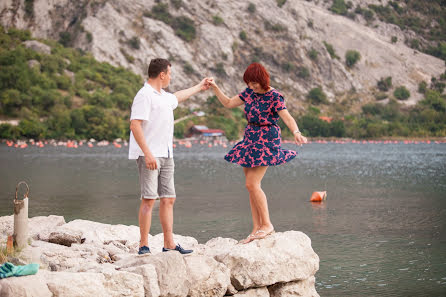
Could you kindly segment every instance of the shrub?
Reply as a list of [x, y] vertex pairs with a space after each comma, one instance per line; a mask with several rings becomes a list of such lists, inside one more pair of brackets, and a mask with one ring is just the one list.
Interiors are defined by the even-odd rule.
[[28, 17], [33, 17], [34, 15], [34, 0], [26, 0], [24, 1], [25, 7], [25, 15]]
[[389, 97], [388, 96], [386, 93], [380, 92], [378, 93], [377, 93], [374, 95], [376, 100], [381, 101], [379, 100], [383, 100]]
[[24, 119], [19, 123], [18, 127], [21, 133], [21, 135], [27, 138], [39, 139], [44, 138], [45, 128], [41, 122], [37, 119], [33, 118], [29, 118], [31, 119]]
[[446, 112], [446, 102], [444, 98], [442, 98], [440, 93], [436, 91], [432, 91], [430, 90], [426, 92], [425, 100], [424, 98], [420, 103], [425, 106], [428, 106], [432, 108], [438, 112], [442, 112], [442, 113]]
[[247, 35], [245, 31], [241, 31], [239, 34], [239, 36], [242, 41], [246, 41], [247, 39]]
[[437, 81], [433, 83], [431, 87], [433, 89], [439, 91], [440, 94], [443, 93], [444, 90], [446, 85], [445, 84], [445, 83], [438, 81]]
[[297, 76], [301, 78], [308, 78], [310, 76], [310, 72], [309, 72], [308, 68], [301, 66], [303, 67], [298, 67]]
[[396, 88], [393, 94], [394, 94], [395, 98], [397, 98], [399, 100], [406, 100], [410, 97], [410, 93], [405, 86], [401, 86], [397, 88]]
[[4, 124], [0, 124], [0, 139], [15, 139], [19, 138], [20, 134], [19, 128], [6, 123]]
[[271, 24], [267, 19], [266, 21], [265, 19], [264, 24], [266, 30], [276, 32], [280, 32], [287, 31], [287, 28], [284, 26], [278, 23], [274, 24]]
[[217, 15], [213, 16], [213, 21], [214, 25], [218, 26], [219, 25], [223, 24], [224, 23], [223, 18]]
[[285, 4], [287, 0], [276, 0], [278, 6], [281, 7]]
[[316, 87], [318, 88], [313, 88], [307, 95], [307, 99], [312, 103], [317, 105], [320, 104], [327, 104], [328, 102], [326, 94], [323, 91], [321, 87]]
[[347, 6], [344, 1], [345, 0], [333, 0], [332, 6], [330, 8], [331, 11], [337, 14], [344, 15], [346, 15], [348, 11]]
[[255, 4], [251, 3], [249, 3], [248, 8], [247, 7], [248, 12], [253, 13], [255, 13], [256, 9], [256, 8]]
[[182, 0], [170, 0], [170, 1], [176, 9], [179, 9], [182, 5], [182, 3], [183, 5]]
[[93, 40], [93, 37], [91, 33], [92, 32], [87, 32], [86, 35], [87, 40], [90, 44]]
[[384, 92], [389, 90], [392, 86], [392, 77], [387, 77], [386, 79], [382, 78], [377, 82], [377, 86], [379, 90]]
[[311, 49], [308, 53], [308, 55], [310, 58], [311, 59], [314, 61], [316, 61], [318, 56], [318, 51], [313, 48], [311, 48]]
[[281, 65], [283, 70], [287, 71], [285, 72], [290, 72], [295, 70], [295, 65], [293, 63], [289, 62], [286, 62]]
[[225, 71], [223, 63], [219, 63], [216, 65], [215, 72], [218, 74], [216, 75], [222, 76], [226, 76], [226, 71]]
[[362, 14], [367, 22], [370, 22], [374, 20], [374, 15], [373, 11], [368, 9], [364, 9], [362, 12]]
[[135, 36], [131, 38], [128, 42], [129, 45], [134, 49], [140, 49], [140, 41], [138, 37], [136, 36]]
[[392, 36], [391, 38], [391, 42], [394, 43], [395, 43], [399, 40], [398, 39], [396, 36]]
[[70, 33], [68, 32], [60, 32], [59, 37], [59, 43], [63, 45], [64, 47], [68, 47], [71, 43], [72, 40], [70, 39], [72, 38]]
[[122, 48], [120, 48], [120, 50], [121, 52], [129, 63], [133, 63], [135, 59], [134, 57], [130, 55]]
[[347, 67], [351, 68], [352, 67], [360, 60], [361, 56], [359, 52], [355, 50], [348, 50], [345, 55], [346, 63]]
[[151, 17], [162, 21], [167, 24], [171, 24], [172, 17], [168, 10], [168, 4], [162, 3], [158, 3], [152, 7], [151, 12], [146, 12], [145, 11], [144, 16], [149, 17]]
[[313, 28], [314, 26], [313, 20], [311, 19], [310, 18], [307, 22], [307, 26], [310, 28]]
[[192, 75], [190, 74], [195, 74], [195, 71], [191, 65], [187, 62], [186, 61], [183, 67], [184, 72], [187, 74]]
[[426, 92], [427, 88], [427, 83], [424, 81], [423, 81], [419, 83], [418, 88], [418, 92], [424, 94]]
[[173, 22], [172, 26], [174, 30], [176, 35], [180, 37], [182, 39], [188, 42], [192, 41], [196, 36], [196, 31], [194, 23], [190, 18], [183, 16], [181, 16], [174, 19]]
[[409, 44], [412, 49], [414, 49], [419, 50], [420, 48], [420, 43], [418, 39], [411, 39]]
[[332, 45], [324, 41], [325, 42], [323, 42], [326, 48], [328, 53], [330, 54], [331, 58], [339, 58], [336, 54], [334, 49]]

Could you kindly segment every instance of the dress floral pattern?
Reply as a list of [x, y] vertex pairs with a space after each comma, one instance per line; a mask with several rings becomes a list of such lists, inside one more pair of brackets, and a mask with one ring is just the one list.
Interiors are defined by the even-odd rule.
[[224, 158], [226, 161], [238, 164], [244, 167], [271, 166], [279, 165], [287, 162], [296, 157], [297, 152], [281, 148], [281, 130], [277, 123], [279, 117], [278, 112], [286, 108], [283, 96], [277, 90], [273, 89], [263, 94], [256, 93], [251, 89], [248, 88], [238, 95], [245, 103], [245, 115], [248, 123], [254, 123], [255, 125], [248, 124], [245, 129], [243, 140], [237, 143], [228, 153]]

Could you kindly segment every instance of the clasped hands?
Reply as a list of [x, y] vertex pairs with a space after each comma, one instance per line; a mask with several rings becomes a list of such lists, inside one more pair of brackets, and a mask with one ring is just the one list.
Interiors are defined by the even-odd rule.
[[205, 91], [203, 90], [207, 90], [211, 87], [216, 87], [216, 84], [213, 77], [205, 77], [199, 84], [200, 90]]

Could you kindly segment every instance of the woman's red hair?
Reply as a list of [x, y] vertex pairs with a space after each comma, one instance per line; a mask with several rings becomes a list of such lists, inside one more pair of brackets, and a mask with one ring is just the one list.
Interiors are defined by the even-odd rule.
[[246, 84], [250, 82], [255, 82], [260, 84], [262, 88], [262, 89], [267, 90], [269, 89], [270, 82], [270, 78], [268, 73], [264, 66], [263, 66], [259, 63], [251, 63], [247, 68], [244, 74], [243, 79]]

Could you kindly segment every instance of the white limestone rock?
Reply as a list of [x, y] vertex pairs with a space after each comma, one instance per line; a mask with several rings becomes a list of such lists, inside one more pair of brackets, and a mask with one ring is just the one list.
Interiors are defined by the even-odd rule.
[[51, 54], [51, 47], [50, 47], [47, 45], [35, 40], [28, 40], [23, 42], [24, 46], [31, 49], [37, 52], [49, 55]]
[[154, 266], [150, 264], [145, 264], [145, 265], [134, 267], [125, 268], [124, 270], [130, 272], [138, 274], [142, 276], [143, 278], [144, 283], [145, 297], [159, 297], [160, 295], [160, 289], [158, 283], [158, 276], [156, 270]]
[[187, 267], [184, 258], [184, 256], [177, 252], [172, 251], [170, 252], [161, 253], [154, 255], [150, 254], [138, 255], [133, 258], [125, 259], [115, 263], [118, 266], [122, 269], [150, 264], [155, 267], [158, 278], [158, 282], [160, 290], [160, 296], [182, 297], [187, 295], [191, 286], [191, 285], [187, 271]]
[[126, 242], [130, 241], [133, 242], [139, 242], [139, 227], [135, 226], [117, 225], [113, 225], [100, 223], [86, 220], [73, 220], [62, 226], [64, 230], [69, 230], [78, 231], [82, 233], [82, 239], [85, 239], [85, 243], [92, 243], [100, 245], [103, 245], [104, 242], [109, 242], [115, 240], [122, 240]]
[[70, 247], [73, 243], [81, 243], [82, 237], [82, 233], [79, 231], [67, 229], [68, 230], [63, 230], [63, 228], [59, 228], [58, 230], [50, 233], [48, 240], [48, 242], [52, 243], [66, 246]]
[[35, 275], [24, 276], [18, 277], [11, 277], [3, 279], [0, 279], [0, 296], [3, 297], [53, 297], [52, 292], [48, 288], [44, 275], [41, 270]]
[[191, 285], [188, 296], [193, 297], [211, 297], [224, 296], [230, 283], [230, 272], [228, 268], [221, 263], [218, 262], [212, 258], [207, 256], [193, 255], [193, 254], [184, 258], [187, 268], [187, 272]]
[[[59, 226], [65, 224], [64, 216], [49, 215], [51, 216], [40, 216], [29, 218], [28, 227], [29, 237], [35, 240], [43, 240], [48, 241], [49, 234], [55, 230]], [[0, 241], [6, 241], [7, 236], [13, 234], [14, 223], [14, 219], [13, 215], [9, 216], [4, 216], [0, 217]]]
[[262, 287], [260, 288], [255, 288], [242, 291], [239, 292], [232, 296], [237, 297], [270, 297], [270, 295], [268, 290], [266, 287]]
[[253, 287], [259, 287], [272, 285], [279, 282], [287, 282], [299, 280], [304, 280], [314, 275], [319, 268], [319, 258], [312, 248], [310, 238], [302, 232], [294, 231], [288, 231], [281, 233], [276, 233], [261, 240], [256, 240], [244, 245], [239, 245], [233, 246], [229, 252], [215, 256], [215, 259], [228, 267], [231, 271], [231, 282], [237, 290], [247, 289]]
[[111, 273], [95, 273], [85, 272], [81, 273], [61, 272], [48, 272], [45, 276], [49, 290], [51, 291], [54, 297], [67, 297], [92, 296], [96, 297], [119, 296], [137, 296], [144, 297], [144, 289], [142, 276], [126, 272], [119, 272], [118, 271]]
[[279, 283], [268, 287], [269, 292], [271, 297], [292, 297], [296, 296], [307, 297], [320, 297], [315, 288], [315, 277], [313, 276], [307, 279], [299, 281], [284, 283]]

